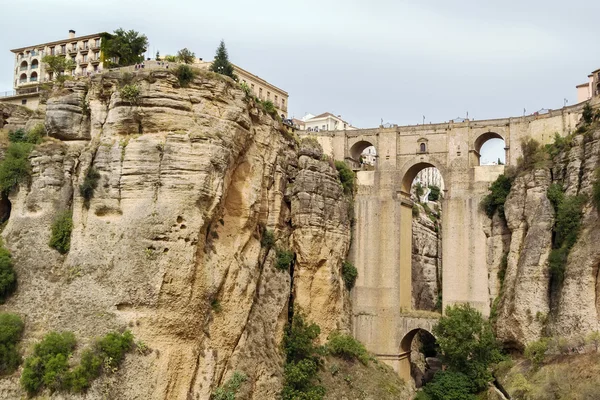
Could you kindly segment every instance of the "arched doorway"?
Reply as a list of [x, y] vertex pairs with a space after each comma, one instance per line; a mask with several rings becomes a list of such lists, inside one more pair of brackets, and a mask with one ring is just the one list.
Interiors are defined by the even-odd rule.
[[354, 144], [350, 149], [350, 157], [354, 166], [357, 168], [369, 170], [370, 169], [375, 169], [377, 162], [377, 152], [375, 146], [371, 142], [362, 140]]
[[19, 78], [19, 84], [27, 83], [27, 75], [24, 73], [22, 73]]
[[32, 60], [31, 65], [31, 69], [37, 69], [39, 67], [39, 63], [37, 59], [33, 59], [35, 60]]
[[418, 328], [412, 330], [405, 335], [401, 341], [400, 350], [401, 357], [400, 374], [406, 378], [410, 376], [414, 381], [416, 387], [419, 388], [431, 380], [434, 374], [441, 369], [441, 363], [438, 357], [438, 346], [435, 338], [432, 333], [425, 329]]
[[507, 150], [504, 138], [500, 134], [493, 132], [486, 132], [479, 136], [474, 143], [474, 153], [476, 157], [476, 162], [474, 165], [484, 166], [485, 165], [505, 165], [507, 157]]
[[35, 72], [32, 72], [30, 78], [30, 82], [37, 82], [38, 80], [38, 76], [37, 72], [33, 71]]

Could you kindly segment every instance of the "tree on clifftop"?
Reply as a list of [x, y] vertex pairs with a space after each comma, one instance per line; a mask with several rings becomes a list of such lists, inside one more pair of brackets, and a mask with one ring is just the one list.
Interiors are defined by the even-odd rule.
[[192, 64], [195, 62], [196, 56], [195, 58], [195, 53], [186, 48], [182, 48], [184, 49], [179, 50], [177, 54], [177, 59], [181, 62], [187, 64]]
[[209, 70], [223, 75], [225, 75], [237, 80], [237, 76], [235, 75], [233, 65], [230, 63], [224, 41], [222, 39], [216, 53], [215, 58]]
[[45, 64], [46, 70], [53, 73], [57, 76], [64, 73], [65, 71], [69, 71], [75, 69], [76, 63], [72, 60], [64, 57], [52, 55], [47, 55], [42, 58], [42, 62]]
[[114, 31], [114, 34], [104, 33], [102, 37], [101, 47], [104, 66], [126, 66], [141, 63], [144, 59], [144, 54], [147, 50], [148, 42], [146, 35], [140, 34], [133, 30], [126, 31], [121, 28]]

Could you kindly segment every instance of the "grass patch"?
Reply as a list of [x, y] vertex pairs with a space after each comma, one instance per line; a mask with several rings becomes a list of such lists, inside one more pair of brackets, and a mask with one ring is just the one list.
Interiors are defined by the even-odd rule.
[[268, 250], [272, 247], [274, 246], [275, 242], [274, 231], [265, 229], [262, 236], [261, 241], [261, 247], [265, 248]]
[[17, 369], [21, 362], [21, 358], [17, 346], [21, 340], [24, 328], [24, 324], [21, 318], [17, 314], [4, 313], [0, 313], [0, 375], [5, 375], [13, 373]]
[[293, 261], [294, 257], [294, 253], [291, 251], [283, 249], [277, 249], [276, 252], [276, 267], [278, 270], [287, 271]]
[[128, 102], [132, 104], [136, 104], [139, 102], [140, 90], [139, 86], [135, 84], [127, 84], [121, 87], [119, 91], [121, 98]]
[[348, 290], [352, 290], [355, 285], [356, 280], [358, 276], [358, 272], [355, 266], [351, 262], [344, 261], [342, 264], [342, 277], [344, 281], [345, 285]]
[[52, 225], [52, 229], [51, 238], [49, 244], [50, 247], [54, 248], [62, 254], [66, 254], [70, 248], [70, 242], [71, 234], [73, 226], [72, 215], [70, 211], [65, 211], [58, 215], [54, 221]]
[[99, 172], [93, 167], [90, 167], [87, 171], [84, 180], [83, 184], [80, 185], [80, 193], [84, 200], [84, 204], [86, 208], [89, 208], [89, 201], [93, 198], [94, 192], [97, 187], [100, 176]]

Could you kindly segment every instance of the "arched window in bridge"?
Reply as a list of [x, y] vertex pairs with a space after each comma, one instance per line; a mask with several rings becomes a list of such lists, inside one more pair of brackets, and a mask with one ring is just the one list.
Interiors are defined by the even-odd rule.
[[472, 165], [488, 166], [491, 165], [506, 165], [506, 147], [504, 139], [500, 134], [493, 132], [486, 132], [478, 137], [475, 141], [474, 146], [474, 153], [476, 157]]
[[425, 143], [421, 143], [420, 146], [420, 152], [422, 153], [426, 152], [426, 145]]
[[355, 168], [370, 170], [375, 168], [377, 163], [377, 152], [375, 146], [371, 142], [365, 141], [359, 141], [352, 146], [350, 150], [350, 155], [351, 159], [355, 162]]
[[425, 138], [421, 138], [417, 141], [418, 145], [418, 152], [421, 153], [427, 153], [428, 140]]

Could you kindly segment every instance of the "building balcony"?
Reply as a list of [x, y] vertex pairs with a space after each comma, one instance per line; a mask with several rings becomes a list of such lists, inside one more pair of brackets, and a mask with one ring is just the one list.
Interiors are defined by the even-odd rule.
[[32, 64], [30, 68], [33, 69], [38, 69], [39, 64]]
[[70, 48], [68, 51], [70, 55], [76, 55], [79, 50], [77, 46]]
[[100, 44], [96, 45], [95, 44], [89, 47], [93, 50], [100, 50]]
[[37, 82], [38, 80], [38, 78], [36, 77], [31, 77], [29, 81], [32, 82]]
[[18, 69], [21, 71], [26, 71], [28, 70], [28, 66], [22, 66]]
[[87, 60], [80, 60], [79, 62], [78, 60], [78, 65], [83, 66], [87, 66], [89, 63], [89, 61]]
[[90, 60], [91, 64], [98, 65], [100, 62], [100, 58], [95, 58]]
[[89, 47], [87, 46], [85, 46], [79, 49], [79, 50], [81, 54], [87, 54], [89, 51]]

